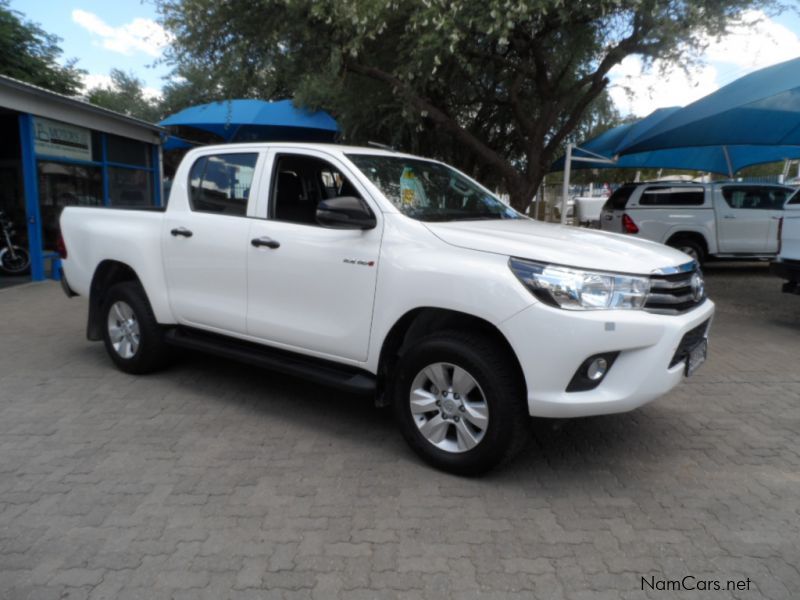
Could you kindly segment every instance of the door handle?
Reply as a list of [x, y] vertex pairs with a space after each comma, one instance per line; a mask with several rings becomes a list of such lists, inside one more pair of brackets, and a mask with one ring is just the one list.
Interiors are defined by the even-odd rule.
[[180, 236], [188, 238], [193, 236], [193, 232], [189, 230], [184, 227], [178, 227], [180, 228], [175, 228], [170, 231], [171, 235], [176, 237]]
[[251, 239], [252, 246], [257, 247], [267, 247], [272, 249], [276, 249], [280, 247], [280, 243], [279, 242], [268, 237], [262, 237], [258, 238]]
[[733, 215], [724, 215], [724, 219], [735, 219], [737, 218]]

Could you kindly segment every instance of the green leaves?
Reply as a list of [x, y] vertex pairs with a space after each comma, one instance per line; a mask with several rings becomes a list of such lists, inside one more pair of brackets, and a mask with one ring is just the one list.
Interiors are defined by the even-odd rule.
[[58, 44], [59, 38], [42, 30], [37, 24], [25, 20], [20, 13], [9, 8], [8, 0], [0, 0], [0, 73], [24, 81], [61, 93], [71, 95], [77, 93], [81, 87], [80, 77], [85, 72], [76, 68], [74, 59], [62, 65], [58, 62], [62, 52]]
[[775, 7], [774, 0], [335, 0], [159, 0], [164, 25], [176, 36], [169, 57], [178, 75], [202, 73], [202, 93], [218, 93], [220, 97], [293, 97], [300, 103], [327, 109], [338, 118], [347, 141], [358, 143], [373, 140], [449, 160], [509, 194], [516, 208], [524, 208], [568, 137], [594, 129], [616, 117], [606, 94], [609, 71], [629, 55], [683, 62], [697, 56], [705, 34], [718, 35], [733, 16], [748, 8]]

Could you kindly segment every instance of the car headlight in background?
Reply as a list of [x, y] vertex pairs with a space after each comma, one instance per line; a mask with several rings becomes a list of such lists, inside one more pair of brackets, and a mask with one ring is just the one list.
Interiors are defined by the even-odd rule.
[[650, 287], [649, 277], [591, 271], [556, 265], [550, 265], [511, 257], [509, 261], [510, 268], [521, 282], [542, 302], [565, 309], [572, 310], [640, 309], [644, 306]]

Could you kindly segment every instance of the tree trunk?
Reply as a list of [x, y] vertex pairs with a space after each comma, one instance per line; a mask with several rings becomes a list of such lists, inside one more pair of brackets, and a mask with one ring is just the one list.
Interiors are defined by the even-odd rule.
[[544, 172], [538, 169], [522, 174], [510, 181], [506, 179], [506, 185], [512, 208], [526, 215], [544, 177]]

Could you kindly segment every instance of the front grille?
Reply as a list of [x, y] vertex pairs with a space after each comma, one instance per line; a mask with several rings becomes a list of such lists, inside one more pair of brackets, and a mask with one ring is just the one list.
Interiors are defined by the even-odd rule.
[[669, 366], [670, 369], [686, 359], [690, 351], [703, 341], [706, 336], [710, 318], [685, 334], [681, 340], [675, 353], [673, 356]]
[[663, 275], [653, 275], [650, 279], [650, 291], [645, 302], [644, 308], [649, 311], [664, 314], [679, 314], [687, 312], [704, 301], [705, 297], [702, 275], [700, 274], [699, 280], [700, 292], [698, 297], [693, 281], [696, 274], [700, 272], [696, 268], [689, 271], [675, 274]]

